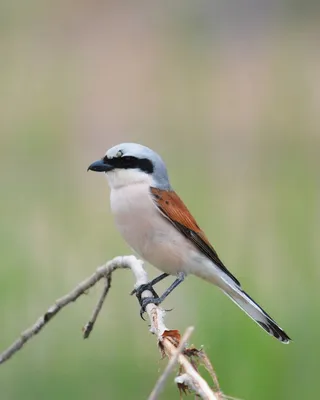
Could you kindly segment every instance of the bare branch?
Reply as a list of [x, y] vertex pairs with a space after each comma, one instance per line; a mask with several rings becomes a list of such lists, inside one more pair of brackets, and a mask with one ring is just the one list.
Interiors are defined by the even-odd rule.
[[[84, 338], [88, 338], [92, 330], [110, 289], [111, 285], [111, 275], [117, 269], [130, 269], [135, 277], [135, 289], [149, 281], [142, 261], [133, 256], [124, 256], [122, 257], [117, 257], [98, 268], [95, 273], [81, 283], [69, 293], [56, 301], [35, 323], [35, 324], [22, 333], [18, 339], [7, 349], [0, 356], [0, 364], [4, 363], [16, 353], [33, 337], [42, 330], [57, 313], [69, 304], [75, 301], [90, 288], [95, 285], [98, 281], [104, 278], [105, 282], [104, 288], [99, 300], [89, 321], [85, 326], [83, 330], [83, 334]], [[169, 363], [156, 385], [148, 400], [156, 400], [176, 362], [180, 365], [180, 375], [174, 380], [184, 388], [188, 388], [196, 393], [202, 398], [208, 400], [218, 400], [217, 394], [214, 394], [207, 383], [200, 375], [196, 369], [193, 362], [190, 363], [191, 357], [187, 354], [197, 349], [185, 349], [185, 345], [193, 330], [193, 327], [188, 328], [183, 338], [180, 341], [180, 333], [176, 330], [169, 330], [165, 325], [164, 321], [165, 311], [151, 302], [145, 307], [150, 321], [150, 332], [156, 335], [160, 349], [163, 355], [169, 357]], [[147, 289], [141, 294], [141, 298], [149, 297], [153, 297], [152, 293]], [[205, 364], [211, 373], [211, 365], [209, 360], [205, 359]]]
[[97, 283], [101, 279], [108, 276], [110, 274], [117, 268], [129, 268], [128, 260], [133, 256], [128, 256], [126, 257], [117, 257], [98, 268], [94, 274], [79, 284], [76, 288], [66, 295], [59, 299], [47, 310], [45, 314], [38, 319], [33, 326], [22, 332], [20, 336], [10, 347], [0, 354], [0, 365], [10, 358], [28, 342], [33, 337], [42, 330], [53, 317], [62, 309], [69, 304], [75, 301], [89, 289]]
[[194, 330], [194, 327], [189, 327], [186, 331], [181, 340], [178, 347], [173, 355], [169, 361], [163, 373], [158, 380], [148, 399], [149, 400], [155, 400], [157, 399], [165, 384], [165, 383], [173, 369], [178, 360], [179, 355], [182, 353], [186, 344]]
[[[209, 400], [218, 400], [218, 398], [213, 392], [207, 383], [200, 375], [191, 364], [184, 355], [180, 354], [178, 357], [179, 364], [180, 364], [185, 372], [184, 374], [176, 378], [175, 377], [175, 382], [186, 385], [187, 386], [198, 394], [202, 399]], [[166, 344], [165, 345], [169, 350], [171, 354], [176, 351], [175, 347], [170, 341], [166, 340]], [[177, 382], [177, 378], [180, 380]]]
[[198, 353], [199, 358], [202, 359], [203, 363], [205, 367], [209, 373], [214, 383], [215, 387], [219, 394], [220, 393], [221, 393], [220, 387], [217, 376], [212, 365], [206, 353], [205, 353], [202, 348]]
[[112, 279], [111, 276], [111, 272], [106, 278], [105, 285], [103, 291], [97, 304], [90, 319], [84, 327], [83, 330], [83, 338], [85, 339], [89, 338], [90, 333], [93, 329], [94, 325], [101, 310], [105, 300], [110, 288], [111, 288], [111, 283]]

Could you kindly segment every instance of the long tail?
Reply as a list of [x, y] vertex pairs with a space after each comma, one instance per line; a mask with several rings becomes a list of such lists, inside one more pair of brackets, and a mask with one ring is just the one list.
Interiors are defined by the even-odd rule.
[[287, 344], [291, 340], [289, 337], [277, 324], [251, 297], [239, 287], [233, 284], [232, 285], [228, 284], [227, 287], [223, 287], [223, 292], [230, 297], [232, 301], [238, 305], [242, 310], [258, 324], [270, 335], [274, 337], [283, 343]]

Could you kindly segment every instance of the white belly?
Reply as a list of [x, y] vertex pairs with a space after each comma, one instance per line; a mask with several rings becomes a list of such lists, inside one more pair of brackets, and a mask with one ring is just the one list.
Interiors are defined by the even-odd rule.
[[195, 265], [195, 259], [199, 256], [192, 243], [188, 240], [164, 217], [160, 213], [153, 202], [150, 193], [149, 185], [145, 183], [141, 183], [133, 185], [125, 186], [111, 189], [111, 207], [115, 217], [116, 224], [120, 232], [128, 244], [144, 259], [162, 271], [171, 274], [176, 274], [181, 271], [188, 273]]

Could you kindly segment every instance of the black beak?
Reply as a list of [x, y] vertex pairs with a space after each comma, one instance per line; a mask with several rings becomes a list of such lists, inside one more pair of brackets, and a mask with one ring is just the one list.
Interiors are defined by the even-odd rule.
[[88, 167], [87, 171], [92, 170], [90, 171], [101, 172], [106, 172], [110, 171], [115, 168], [111, 165], [107, 163], [103, 160], [99, 160], [94, 162]]

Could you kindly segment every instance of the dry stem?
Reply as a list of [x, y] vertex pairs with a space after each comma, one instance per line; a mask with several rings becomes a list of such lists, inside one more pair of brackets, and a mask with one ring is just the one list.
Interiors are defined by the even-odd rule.
[[[8, 360], [16, 353], [32, 338], [43, 329], [54, 316], [61, 310], [69, 304], [74, 302], [90, 288], [95, 285], [98, 281], [104, 278], [105, 282], [104, 288], [101, 296], [90, 319], [83, 329], [83, 337], [88, 338], [91, 332], [111, 286], [111, 275], [117, 269], [131, 269], [135, 277], [135, 288], [148, 282], [148, 278], [142, 261], [133, 256], [125, 256], [121, 257], [117, 257], [97, 269], [96, 272], [82, 282], [74, 289], [69, 293], [56, 301], [31, 327], [24, 331], [16, 341], [0, 355], [0, 365]], [[180, 365], [181, 374], [175, 380], [182, 387], [193, 391], [203, 399], [217, 400], [219, 395], [214, 393], [189, 360], [185, 346], [188, 339], [193, 331], [192, 327], [188, 328], [184, 336], [180, 341], [180, 333], [175, 330], [168, 330], [164, 323], [165, 311], [161, 308], [152, 303], [147, 305], [146, 309], [151, 325], [150, 331], [158, 337], [158, 342], [163, 355], [169, 357], [169, 363], [157, 383], [148, 400], [156, 400], [176, 362]], [[147, 290], [142, 293], [141, 298], [152, 297], [152, 293]]]
[[149, 400], [155, 400], [157, 399], [165, 384], [165, 383], [173, 369], [178, 360], [179, 355], [183, 352], [185, 346], [194, 329], [194, 327], [189, 327], [186, 331], [181, 340], [178, 347], [170, 359], [163, 373], [158, 380], [153, 390], [148, 399]]

